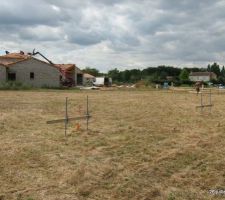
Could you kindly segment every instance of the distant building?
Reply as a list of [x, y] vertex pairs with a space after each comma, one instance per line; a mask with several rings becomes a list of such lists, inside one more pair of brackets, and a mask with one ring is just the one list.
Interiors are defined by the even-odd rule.
[[166, 76], [166, 80], [171, 81], [175, 80], [174, 79], [174, 76]]
[[70, 86], [75, 86], [78, 82], [79, 75], [82, 74], [81, 70], [74, 65], [76, 64], [55, 64], [51, 63], [38, 59], [33, 56], [29, 54], [25, 54], [22, 50], [20, 53], [11, 53], [7, 52], [7, 54], [0, 57], [0, 82], [13, 81], [19, 82], [29, 86], [38, 87], [53, 87]]
[[82, 69], [81, 71], [77, 66], [75, 69], [75, 85], [79, 85], [80, 86], [84, 84], [83, 75]]
[[189, 76], [189, 79], [194, 82], [198, 81], [202, 81], [207, 82], [214, 79], [216, 80], [217, 79], [217, 75], [213, 72], [191, 72]]
[[55, 64], [55, 65], [59, 70], [61, 74], [60, 77], [60, 82], [61, 86], [74, 86], [75, 84], [75, 80], [76, 76], [75, 69], [76, 68], [75, 64]]
[[95, 81], [93, 84], [96, 86], [104, 86], [108, 87], [112, 86], [112, 78], [106, 77], [97, 77], [96, 76]]
[[83, 81], [84, 85], [93, 85], [93, 83], [95, 80], [95, 76], [92, 75], [87, 73], [84, 73], [83, 76]]

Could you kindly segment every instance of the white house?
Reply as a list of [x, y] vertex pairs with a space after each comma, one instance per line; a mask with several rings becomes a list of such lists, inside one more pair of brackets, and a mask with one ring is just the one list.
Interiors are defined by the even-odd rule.
[[217, 79], [217, 75], [213, 72], [191, 72], [189, 76], [189, 79], [194, 82], [201, 81], [207, 82], [213, 79], [217, 80], [215, 79]]

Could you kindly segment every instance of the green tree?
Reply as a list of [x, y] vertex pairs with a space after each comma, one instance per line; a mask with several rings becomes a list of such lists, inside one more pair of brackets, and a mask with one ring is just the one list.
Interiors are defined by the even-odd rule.
[[157, 72], [153, 73], [152, 75], [148, 76], [148, 81], [151, 82], [155, 82], [160, 80], [160, 78]]
[[224, 79], [225, 77], [225, 69], [223, 65], [221, 72], [221, 75]]
[[121, 74], [121, 81], [124, 82], [130, 82], [131, 74], [129, 70], [124, 70], [126, 71], [122, 71]]
[[138, 69], [132, 69], [130, 70], [131, 74], [131, 82], [136, 82], [140, 80], [141, 80], [141, 71]]
[[166, 73], [168, 72], [162, 71], [161, 71], [159, 76], [161, 80], [166, 80], [168, 74]]
[[86, 73], [90, 74], [94, 76], [99, 76], [100, 75], [99, 70], [94, 68], [87, 67], [83, 70], [81, 70], [85, 73]]
[[113, 81], [116, 81], [120, 82], [121, 81], [121, 77], [120, 72], [117, 68], [113, 69], [108, 71], [108, 76], [112, 78]]
[[209, 64], [208, 68], [208, 71], [214, 72], [219, 78], [220, 74], [220, 67], [216, 62], [214, 63], [210, 66]]
[[183, 68], [179, 75], [179, 79], [182, 81], [186, 81], [189, 80], [189, 74], [188, 70], [184, 68], [184, 70]]
[[207, 69], [208, 73], [209, 72], [211, 71], [211, 67], [210, 64], [208, 64]]

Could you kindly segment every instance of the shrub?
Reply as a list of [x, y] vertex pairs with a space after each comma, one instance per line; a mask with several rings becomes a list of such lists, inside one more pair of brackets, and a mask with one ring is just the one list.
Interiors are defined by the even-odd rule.
[[137, 88], [146, 87], [148, 87], [150, 84], [148, 80], [141, 80], [139, 81], [135, 84]]
[[31, 89], [32, 87], [33, 86], [26, 85], [20, 82], [12, 81], [6, 81], [8, 82], [4, 82], [0, 83], [0, 90], [20, 90]]

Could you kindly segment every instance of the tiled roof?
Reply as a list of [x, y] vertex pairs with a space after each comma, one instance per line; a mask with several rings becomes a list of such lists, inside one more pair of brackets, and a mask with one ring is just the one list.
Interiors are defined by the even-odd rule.
[[1, 58], [17, 59], [26, 59], [32, 57], [30, 55], [18, 53], [11, 53], [1, 56], [0, 57]]
[[16, 53], [11, 53], [1, 56], [0, 57], [0, 64], [7, 66], [13, 64], [14, 64], [21, 61], [26, 60], [30, 58], [31, 58], [31, 56], [26, 54]]
[[83, 76], [86, 78], [96, 78], [90, 74], [86, 73], [85, 72]]
[[37, 61], [42, 62], [49, 65], [50, 66], [57, 68], [63, 75], [68, 76], [68, 77], [73, 75], [76, 67], [75, 64], [51, 64], [42, 60], [32, 57], [31, 55], [18, 53], [11, 53], [1, 56], [0, 57], [0, 66], [10, 67], [12, 65], [16, 63], [24, 61], [33, 58], [31, 59], [39, 60]]
[[55, 64], [55, 66], [60, 68], [62, 70], [73, 70], [75, 68], [75, 64]]

